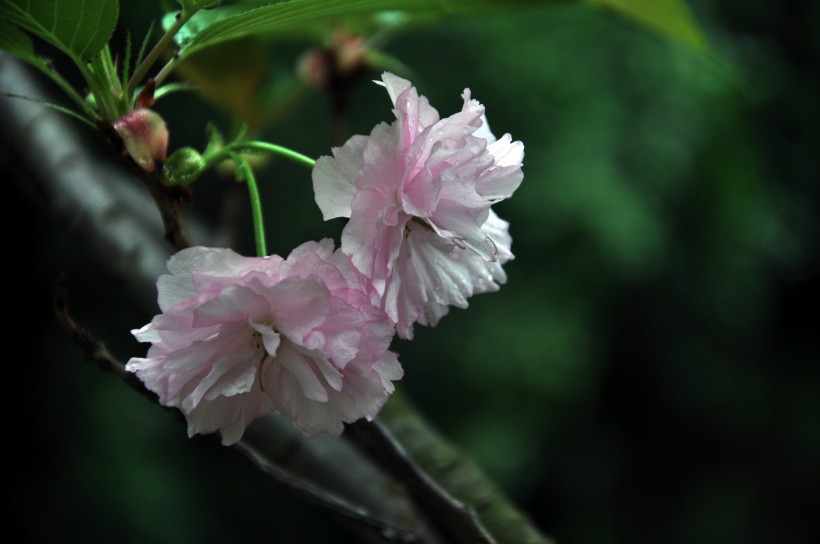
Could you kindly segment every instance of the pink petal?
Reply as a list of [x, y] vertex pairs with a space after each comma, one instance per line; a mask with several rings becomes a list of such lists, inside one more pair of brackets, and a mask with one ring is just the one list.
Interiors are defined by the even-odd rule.
[[410, 82], [385, 71], [381, 76], [390, 97], [396, 109], [397, 118], [403, 121], [403, 135], [402, 140], [405, 146], [409, 145], [423, 129], [439, 121], [438, 111], [431, 107], [426, 97], [420, 96]]
[[193, 311], [193, 327], [204, 327], [236, 321], [246, 320], [248, 316], [259, 318], [270, 314], [271, 310], [269, 302], [252, 289], [242, 286], [234, 285], [223, 290], [217, 297], [202, 304]]
[[252, 328], [261, 335], [263, 344], [265, 351], [269, 356], [274, 357], [276, 356], [278, 348], [281, 342], [281, 336], [268, 325], [253, 323], [251, 323]]
[[449, 305], [466, 308], [468, 298], [474, 294], [498, 289], [497, 281], [505, 281], [506, 277], [498, 263], [488, 262], [470, 249], [464, 249], [444, 243], [434, 232], [413, 225], [405, 241], [406, 250], [402, 252], [397, 262], [395, 272], [390, 281], [385, 296], [385, 310], [395, 323], [400, 337], [409, 339], [413, 337], [412, 326], [414, 322], [434, 326], [446, 312]]
[[288, 278], [267, 289], [267, 295], [273, 309], [273, 320], [275, 328], [279, 333], [294, 341], [300, 342], [308, 336], [311, 332], [325, 321], [330, 310], [330, 294], [327, 288], [318, 278], [313, 277], [308, 279], [296, 278]]
[[342, 233], [342, 244], [344, 252], [350, 256], [353, 263], [360, 271], [371, 278], [378, 289], [379, 283], [389, 275], [392, 265], [399, 251], [404, 227], [409, 217], [406, 213], [397, 217], [395, 226], [388, 225], [383, 219], [385, 208], [383, 204], [385, 200], [383, 193], [376, 190], [364, 189], [359, 191], [354, 199], [352, 208], [355, 212]]

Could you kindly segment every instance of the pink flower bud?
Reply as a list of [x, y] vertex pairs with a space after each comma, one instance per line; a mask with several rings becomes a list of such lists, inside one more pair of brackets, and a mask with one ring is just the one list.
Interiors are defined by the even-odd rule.
[[366, 64], [367, 45], [363, 37], [343, 31], [338, 31], [333, 38], [333, 48], [335, 52], [337, 61], [338, 69], [342, 74], [349, 74], [355, 72]]
[[113, 127], [122, 140], [129, 155], [144, 171], [152, 172], [155, 168], [155, 161], [164, 162], [166, 158], [168, 139], [168, 131], [165, 121], [154, 111], [147, 109], [138, 109], [125, 115], [113, 123]]
[[324, 88], [327, 84], [330, 78], [332, 59], [329, 53], [323, 49], [317, 48], [311, 48], [300, 56], [297, 62], [296, 72], [300, 80], [309, 87], [320, 89]]
[[297, 76], [308, 86], [319, 89], [323, 89], [334, 83], [334, 80], [351, 78], [359, 74], [369, 66], [368, 57], [368, 47], [364, 37], [341, 30], [337, 30], [332, 36], [330, 42], [322, 47], [314, 47], [303, 53], [297, 62], [296, 69]]

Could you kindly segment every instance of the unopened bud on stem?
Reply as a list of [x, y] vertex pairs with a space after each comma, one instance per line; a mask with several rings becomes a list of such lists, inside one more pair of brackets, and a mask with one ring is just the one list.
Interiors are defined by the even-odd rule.
[[190, 147], [185, 147], [176, 150], [169, 156], [163, 167], [163, 183], [170, 186], [187, 186], [197, 178], [200, 174], [205, 165], [205, 161], [201, 154], [196, 150]]
[[168, 131], [165, 121], [154, 111], [143, 108], [130, 112], [114, 122], [113, 127], [122, 140], [129, 155], [144, 171], [152, 172], [155, 168], [155, 161], [165, 162], [168, 143]]

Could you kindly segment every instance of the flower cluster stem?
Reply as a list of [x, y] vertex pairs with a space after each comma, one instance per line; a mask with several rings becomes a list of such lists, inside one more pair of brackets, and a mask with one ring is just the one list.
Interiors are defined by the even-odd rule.
[[240, 155], [234, 153], [233, 158], [236, 164], [237, 179], [244, 181], [247, 185], [251, 204], [256, 250], [257, 256], [262, 257], [267, 256], [264, 222], [261, 200], [258, 188], [252, 168], [246, 159]]
[[311, 168], [315, 165], [315, 160], [302, 154], [285, 147], [260, 141], [242, 141], [232, 144], [234, 151], [250, 153], [266, 153], [277, 154], [298, 163]]
[[266, 153], [279, 155], [307, 167], [312, 168], [316, 161], [307, 156], [285, 147], [261, 141], [239, 141], [228, 144], [212, 153], [208, 154], [204, 157], [205, 161], [199, 170], [204, 171], [222, 162], [227, 159], [240, 153], [253, 154], [264, 154]]

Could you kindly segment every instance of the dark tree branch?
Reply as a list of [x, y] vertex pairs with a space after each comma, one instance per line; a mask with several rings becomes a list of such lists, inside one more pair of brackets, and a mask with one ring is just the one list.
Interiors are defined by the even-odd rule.
[[160, 213], [164, 228], [164, 238], [174, 249], [178, 251], [191, 246], [192, 244], [185, 229], [181, 215], [181, 206], [183, 201], [188, 199], [185, 188], [167, 187], [161, 183], [161, 176], [160, 169], [150, 172], [146, 172], [140, 168], [129, 159], [131, 169], [135, 176], [141, 180], [151, 195]]
[[[359, 526], [375, 532], [378, 537], [386, 541], [405, 543], [417, 543], [422, 542], [419, 536], [408, 530], [392, 526], [374, 517], [362, 506], [353, 504], [335, 494], [329, 492], [292, 475], [269, 461], [251, 443], [241, 440], [230, 447], [261, 472], [274, 481], [307, 500]], [[60, 324], [83, 353], [86, 359], [100, 369], [115, 375], [133, 390], [155, 403], [159, 403], [156, 394], [145, 388], [142, 382], [132, 373], [126, 371], [123, 363], [110, 354], [105, 345], [97, 340], [89, 330], [74, 319], [69, 310], [65, 277], [61, 276], [55, 284], [52, 291], [54, 312]], [[165, 407], [166, 411], [172, 414], [177, 421], [185, 423], [185, 416], [177, 408]], [[216, 442], [214, 434], [204, 439]]]
[[[162, 167], [158, 164], [153, 171], [149, 172], [141, 168], [128, 154], [122, 140], [112, 126], [99, 120], [97, 124], [99, 129], [116, 149], [125, 164], [136, 178], [142, 181], [154, 201], [156, 208], [159, 212], [164, 228], [164, 236], [167, 242], [177, 251], [184, 249], [192, 245], [185, 228], [181, 214], [182, 202], [190, 200], [191, 194], [187, 187], [173, 187], [162, 184]], [[147, 86], [143, 93], [147, 91]]]
[[348, 431], [365, 454], [374, 458], [385, 466], [420, 499], [419, 503], [432, 518], [438, 521], [443, 530], [447, 532], [453, 542], [464, 544], [497, 544], [496, 540], [486, 529], [474, 509], [455, 498], [427, 474], [409, 455], [402, 444], [396, 440], [392, 432], [377, 419], [371, 422], [361, 421], [348, 427]]
[[483, 526], [499, 543], [518, 544], [551, 544], [551, 540], [542, 535], [535, 527], [481, 472], [471, 461], [435, 432], [416, 410], [411, 407], [402, 395], [396, 393], [378, 416], [382, 428], [389, 432], [388, 438], [403, 448], [401, 455], [409, 458], [424, 471], [429, 479], [460, 503], [472, 509], [478, 516]]

